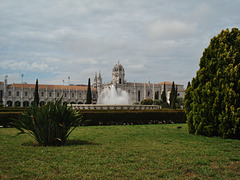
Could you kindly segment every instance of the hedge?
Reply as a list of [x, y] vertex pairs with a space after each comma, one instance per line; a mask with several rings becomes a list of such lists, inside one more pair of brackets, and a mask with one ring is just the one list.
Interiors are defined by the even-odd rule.
[[12, 119], [14, 119], [18, 118], [18, 115], [22, 112], [0, 112], [0, 126], [7, 127], [11, 127], [11, 126], [10, 124]]
[[[184, 110], [79, 110], [80, 112], [83, 116], [83, 121], [82, 125], [88, 126], [101, 125], [125, 125], [129, 124], [133, 125], [144, 124], [151, 124], [174, 123], [186, 123], [186, 116]], [[10, 127], [10, 123], [12, 118], [17, 119], [20, 112], [0, 112], [0, 126], [6, 127]]]
[[184, 110], [132, 110], [134, 111], [128, 110], [97, 110], [99, 111], [93, 110], [80, 110], [83, 116], [83, 120], [85, 120], [85, 121], [83, 125], [114, 125], [135, 124], [133, 125], [142, 124], [153, 124], [172, 123], [186, 123], [186, 116]]
[[26, 110], [28, 108], [21, 107], [15, 108], [17, 107], [4, 107], [0, 108], [0, 113], [3, 112], [22, 112]]

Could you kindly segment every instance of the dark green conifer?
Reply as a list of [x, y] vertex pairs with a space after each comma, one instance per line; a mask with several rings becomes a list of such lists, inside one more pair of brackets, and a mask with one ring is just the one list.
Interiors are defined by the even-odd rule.
[[88, 86], [87, 93], [87, 97], [86, 104], [92, 104], [92, 95], [91, 90], [90, 77], [88, 80]]
[[187, 90], [191, 85], [190, 80], [187, 85]]
[[167, 102], [166, 93], [166, 89], [165, 84], [164, 82], [164, 87], [163, 91], [161, 95], [161, 99], [163, 103], [166, 103]]
[[193, 134], [197, 134], [209, 136], [220, 136], [224, 138], [235, 138], [240, 139], [240, 125], [239, 121], [240, 117], [240, 83], [239, 79], [240, 75], [240, 30], [233, 28], [232, 31], [224, 30], [216, 37], [216, 36], [211, 39], [210, 44], [204, 51], [199, 64], [200, 67], [192, 81], [186, 92], [185, 99], [185, 109], [187, 117], [188, 131]]
[[34, 101], [38, 107], [39, 104], [39, 99], [38, 86], [38, 80], [37, 78], [36, 82], [34, 94]]
[[170, 108], [172, 109], [176, 109], [176, 91], [174, 81], [173, 81], [171, 90], [170, 95], [170, 100], [169, 98], [170, 102]]

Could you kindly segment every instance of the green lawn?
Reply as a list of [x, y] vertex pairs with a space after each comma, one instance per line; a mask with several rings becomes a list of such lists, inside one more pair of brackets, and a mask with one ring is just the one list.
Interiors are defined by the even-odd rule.
[[[69, 143], [65, 146], [61, 147], [42, 147], [36, 146], [32, 139], [26, 135], [15, 136], [18, 131], [12, 128], [0, 128], [0, 179], [94, 179], [240, 179], [240, 140], [235, 140], [223, 139], [216, 137], [211, 138], [200, 136], [191, 135], [187, 133], [187, 128], [186, 124], [167, 124], [162, 125], [147, 125], [125, 126], [105, 126], [79, 127], [71, 134]], [[183, 128], [177, 129], [178, 126]]]

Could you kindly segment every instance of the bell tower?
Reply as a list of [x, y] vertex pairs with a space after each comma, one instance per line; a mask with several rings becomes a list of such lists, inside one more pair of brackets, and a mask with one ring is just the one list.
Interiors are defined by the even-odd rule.
[[123, 66], [118, 62], [113, 68], [112, 71], [112, 84], [116, 86], [117, 85], [121, 85], [125, 83], [125, 74]]

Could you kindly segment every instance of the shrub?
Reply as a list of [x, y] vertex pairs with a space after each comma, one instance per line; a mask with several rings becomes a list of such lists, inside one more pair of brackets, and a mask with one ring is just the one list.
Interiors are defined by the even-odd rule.
[[153, 105], [161, 105], [162, 101], [163, 100], [154, 100], [153, 103]]
[[66, 143], [67, 139], [72, 131], [81, 123], [81, 119], [80, 113], [76, 111], [71, 109], [71, 107], [67, 107], [67, 105], [61, 105], [61, 99], [56, 101], [56, 103], [52, 102], [49, 102], [45, 105], [38, 108], [36, 103], [34, 103], [24, 112], [20, 115], [19, 119], [13, 119], [12, 125], [23, 133], [26, 133], [35, 139], [39, 144], [44, 146], [53, 145], [63, 145]]
[[13, 118], [14, 119], [18, 118], [19, 114], [21, 114], [21, 112], [0, 112], [0, 126], [3, 126], [4, 128], [9, 127], [11, 127], [11, 124], [10, 124]]
[[132, 124], [136, 125], [143, 124], [152, 124], [173, 123], [186, 123], [186, 118], [184, 110], [79, 110], [83, 116], [84, 121], [85, 120], [83, 125], [117, 125]]
[[191, 85], [187, 90], [185, 96], [185, 107], [187, 118], [188, 129], [189, 133], [210, 136], [220, 136], [224, 138], [233, 138], [240, 139], [240, 79], [239, 81], [240, 73], [240, 32], [237, 28], [233, 28], [231, 32], [227, 29], [222, 31], [217, 37], [212, 38], [209, 46], [205, 50], [200, 60], [200, 69], [197, 71], [196, 76], [192, 81]]
[[153, 100], [151, 99], [144, 99], [141, 103], [141, 105], [152, 105], [153, 104]]
[[167, 102], [163, 102], [162, 101], [161, 106], [163, 109], [168, 108], [170, 108], [170, 106]]

